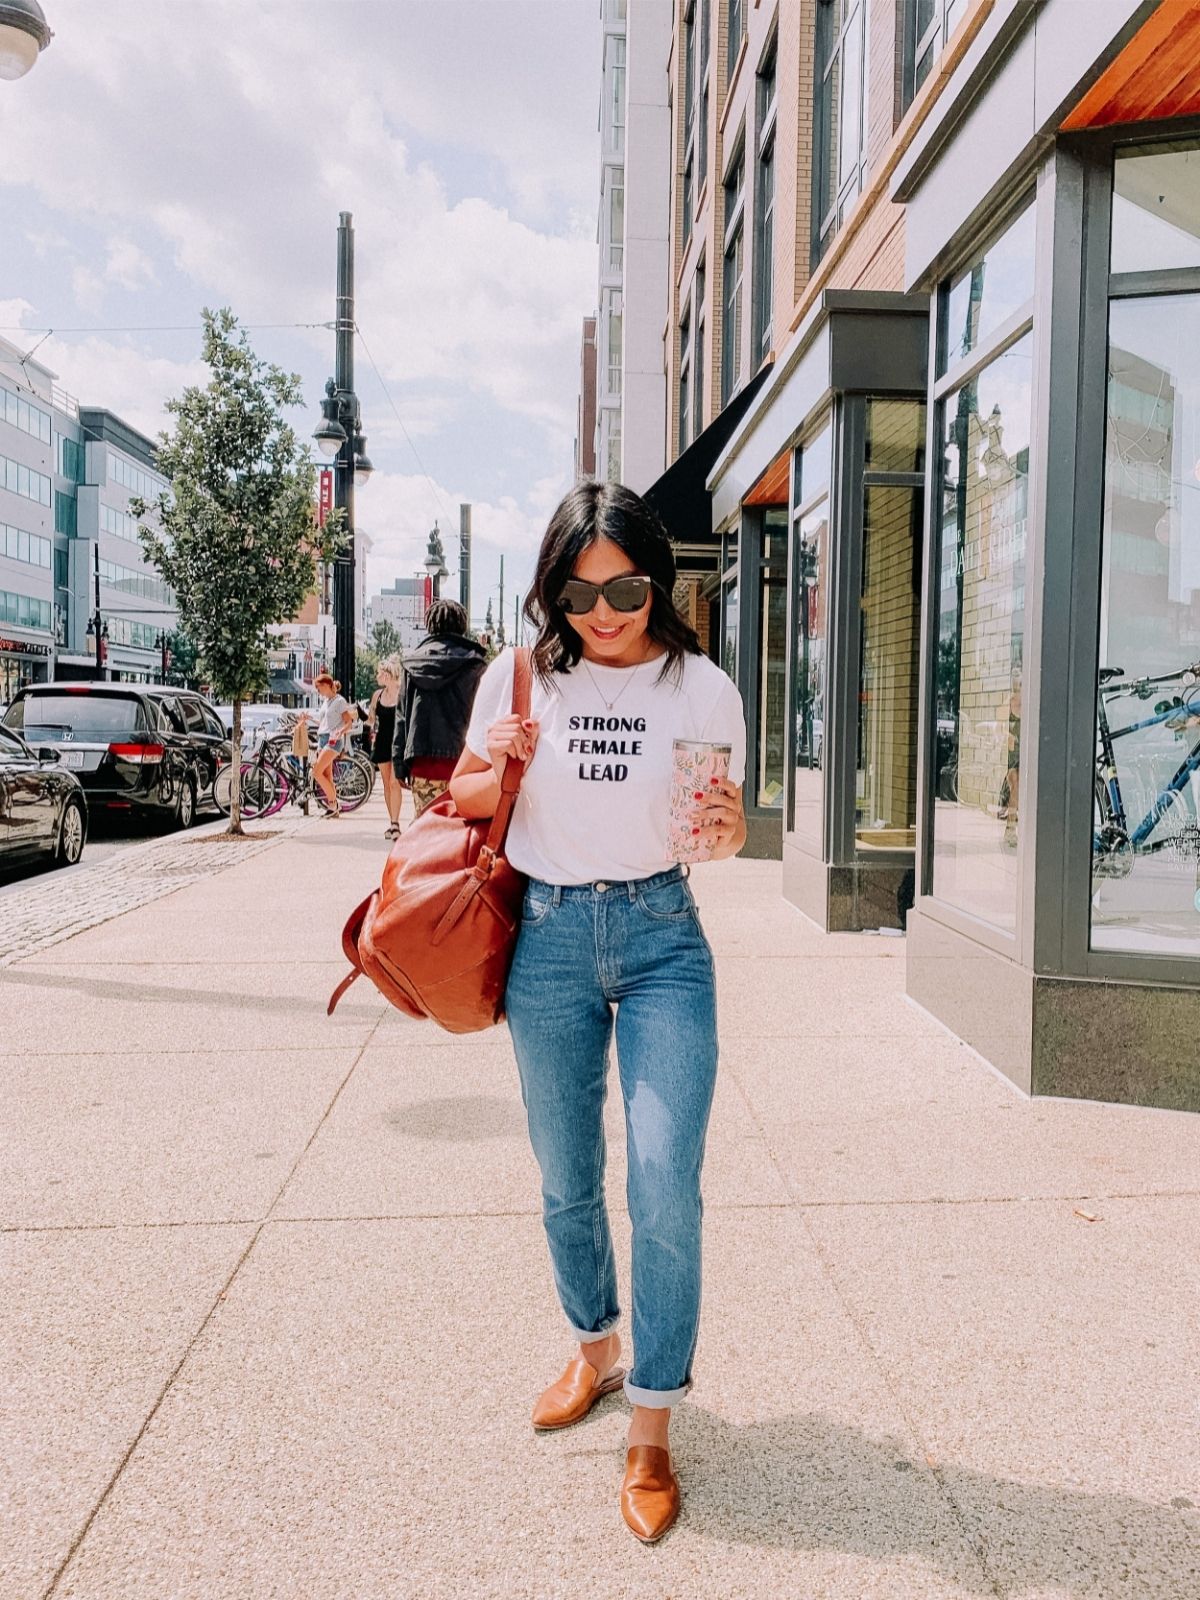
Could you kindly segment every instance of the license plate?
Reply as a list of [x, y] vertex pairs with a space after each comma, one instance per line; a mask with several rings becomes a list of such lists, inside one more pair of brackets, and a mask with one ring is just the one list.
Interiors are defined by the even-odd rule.
[[82, 769], [85, 765], [85, 752], [76, 750], [64, 751], [62, 759], [65, 766], [69, 768]]

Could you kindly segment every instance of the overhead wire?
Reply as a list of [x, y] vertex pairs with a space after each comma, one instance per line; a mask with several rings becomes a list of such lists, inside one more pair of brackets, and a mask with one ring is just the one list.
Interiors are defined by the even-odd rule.
[[448, 533], [452, 526], [451, 515], [442, 498], [438, 487], [426, 468], [393, 397], [382, 375], [359, 325], [356, 321], [355, 332], [363, 347], [364, 352], [388, 403], [401, 429], [420, 470], [434, 497], [435, 505], [446, 520]]

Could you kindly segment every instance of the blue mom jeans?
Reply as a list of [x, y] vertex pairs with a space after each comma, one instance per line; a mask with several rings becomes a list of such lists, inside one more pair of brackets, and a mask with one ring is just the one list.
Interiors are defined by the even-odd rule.
[[585, 1344], [603, 1338], [619, 1320], [616, 1270], [604, 1189], [606, 1152], [603, 1121], [609, 1046], [614, 1034], [627, 1131], [628, 1203], [632, 1227], [633, 1366], [624, 1387], [632, 1404], [669, 1408], [690, 1388], [701, 1298], [701, 1170], [717, 1065], [716, 1006], [713, 961], [685, 875], [677, 867], [645, 880], [563, 887], [531, 880], [505, 1001], [533, 1146], [541, 1170], [544, 1221], [560, 1303], [576, 1339]]

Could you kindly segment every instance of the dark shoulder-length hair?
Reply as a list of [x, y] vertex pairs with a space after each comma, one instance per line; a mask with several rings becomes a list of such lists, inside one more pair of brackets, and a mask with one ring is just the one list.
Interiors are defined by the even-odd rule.
[[639, 574], [652, 579], [652, 595], [647, 632], [665, 651], [661, 676], [679, 675], [685, 655], [704, 653], [694, 630], [678, 612], [673, 599], [676, 571], [674, 554], [664, 526], [652, 508], [640, 495], [621, 485], [584, 480], [565, 496], [552, 516], [542, 542], [533, 586], [524, 605], [524, 615], [538, 634], [531, 654], [535, 671], [545, 681], [555, 672], [569, 672], [582, 658], [582, 640], [559, 605], [559, 597], [583, 553], [600, 539], [607, 539], [623, 551]]

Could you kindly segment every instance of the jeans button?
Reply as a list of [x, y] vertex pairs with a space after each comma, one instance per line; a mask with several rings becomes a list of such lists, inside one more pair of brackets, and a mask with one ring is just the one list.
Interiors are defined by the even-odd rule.
[[605, 882], [601, 881], [596, 883], [595, 888], [597, 893], [605, 893], [609, 885]]

